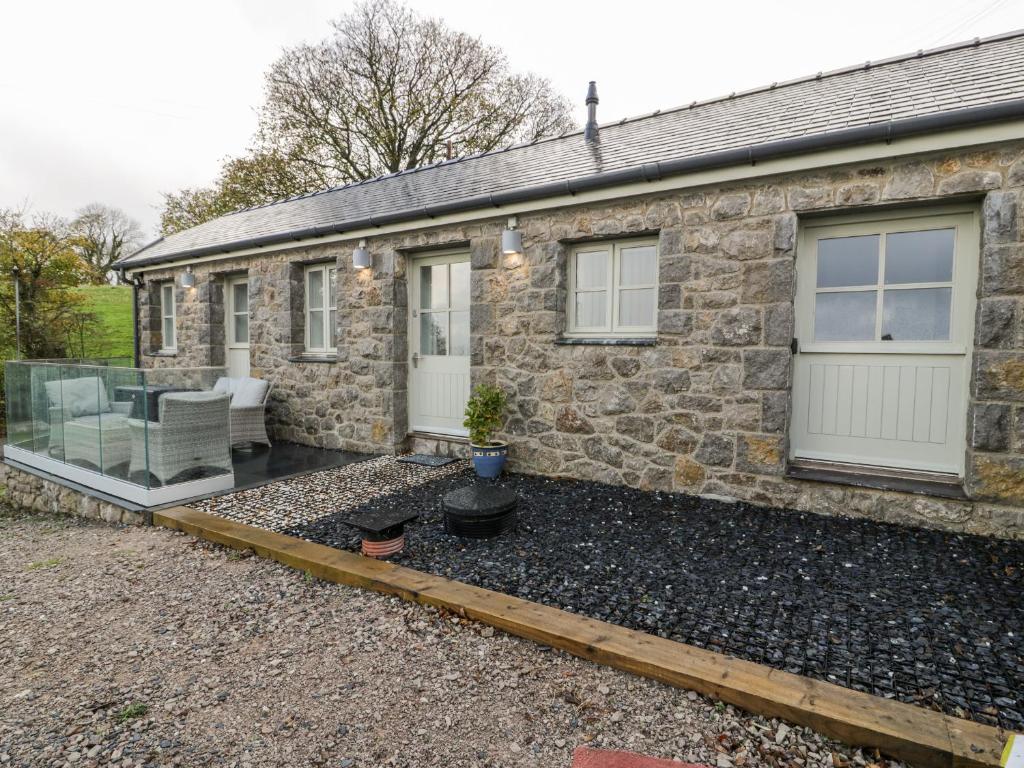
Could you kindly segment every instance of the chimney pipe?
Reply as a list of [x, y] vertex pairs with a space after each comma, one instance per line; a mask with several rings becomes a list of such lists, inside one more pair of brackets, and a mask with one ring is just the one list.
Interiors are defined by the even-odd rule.
[[596, 109], [599, 102], [596, 86], [596, 81], [590, 81], [585, 104], [586, 103], [588, 111], [588, 119], [585, 127], [584, 136], [585, 141], [590, 142], [598, 141], [598, 125], [596, 115]]

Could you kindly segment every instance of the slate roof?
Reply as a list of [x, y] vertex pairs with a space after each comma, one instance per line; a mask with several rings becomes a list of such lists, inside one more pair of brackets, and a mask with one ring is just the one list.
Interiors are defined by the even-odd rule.
[[427, 217], [426, 210], [487, 208], [490, 196], [528, 198], [567, 192], [565, 185], [615, 175], [648, 164], [693, 160], [728, 151], [814, 137], [855, 135], [869, 128], [970, 109], [1002, 104], [1004, 108], [1024, 98], [1024, 30], [839, 70], [602, 125], [598, 145], [583, 141], [582, 131], [414, 169], [229, 214], [153, 242], [120, 263], [129, 266], [192, 257], [387, 222]]

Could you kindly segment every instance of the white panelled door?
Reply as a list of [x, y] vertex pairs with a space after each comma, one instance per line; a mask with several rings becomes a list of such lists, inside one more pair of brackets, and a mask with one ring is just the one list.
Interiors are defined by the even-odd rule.
[[229, 376], [237, 378], [248, 376], [250, 371], [249, 318], [249, 304], [248, 277], [244, 275], [225, 279], [225, 358]]
[[463, 426], [465, 406], [470, 392], [470, 265], [468, 254], [458, 253], [416, 259], [411, 262], [409, 336], [409, 431], [414, 431], [464, 436], [469, 433]]
[[976, 217], [971, 211], [907, 217], [848, 219], [839, 224], [813, 224], [802, 229], [797, 260], [797, 324], [798, 352], [795, 358], [791, 434], [791, 457], [963, 476], [967, 401], [977, 277], [978, 237]]

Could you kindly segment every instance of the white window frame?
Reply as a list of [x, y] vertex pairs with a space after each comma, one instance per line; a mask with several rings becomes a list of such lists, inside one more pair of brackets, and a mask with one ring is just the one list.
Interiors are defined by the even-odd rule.
[[[331, 285], [337, 278], [336, 264], [332, 262], [324, 262], [307, 266], [304, 271], [304, 292], [303, 311], [304, 333], [304, 348], [306, 353], [314, 355], [325, 355], [336, 354], [337, 346], [330, 346], [331, 332], [331, 315], [337, 311], [337, 293], [335, 289], [335, 302], [331, 304]], [[322, 317], [324, 345], [319, 347], [313, 346], [310, 341], [310, 317], [311, 311], [322, 311]], [[322, 302], [320, 310], [311, 310], [309, 300], [311, 275], [318, 272], [323, 273], [322, 286]]]
[[[620, 240], [597, 241], [575, 245], [569, 253], [567, 282], [568, 292], [566, 308], [567, 322], [565, 336], [572, 338], [655, 338], [657, 333], [659, 263], [658, 238], [632, 238]], [[578, 253], [599, 251], [605, 249], [608, 253], [606, 288], [593, 290], [587, 288], [584, 292], [595, 292], [603, 290], [611, 295], [606, 302], [605, 324], [599, 326], [579, 326], [576, 322], [576, 297], [578, 292], [576, 286], [576, 265]], [[646, 247], [654, 247], [656, 260], [655, 279], [652, 284], [634, 285], [624, 288], [619, 285], [621, 251], [626, 248]], [[633, 289], [653, 289], [653, 324], [640, 326], [624, 326], [618, 323], [620, 291]]]
[[[159, 306], [161, 325], [161, 352], [172, 353], [177, 351], [176, 306], [175, 286], [174, 281], [160, 283], [160, 297]], [[167, 320], [171, 321], [170, 325], [172, 333], [170, 339], [167, 338], [166, 327]], [[166, 296], [170, 296], [170, 313], [168, 311]]]

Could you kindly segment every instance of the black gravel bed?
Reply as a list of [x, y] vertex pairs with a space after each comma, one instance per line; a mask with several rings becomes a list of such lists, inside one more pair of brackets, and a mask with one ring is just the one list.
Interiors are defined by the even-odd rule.
[[360, 512], [400, 508], [420, 511], [419, 521], [406, 527], [407, 547], [392, 562], [850, 688], [1019, 731], [1024, 722], [1024, 543], [916, 529], [864, 520], [820, 516], [586, 482], [507, 474], [500, 482], [520, 495], [518, 531], [492, 540], [459, 539], [443, 532], [441, 498], [446, 492], [475, 481], [470, 470], [290, 529], [287, 533], [338, 548], [358, 551], [360, 537], [340, 521]]

